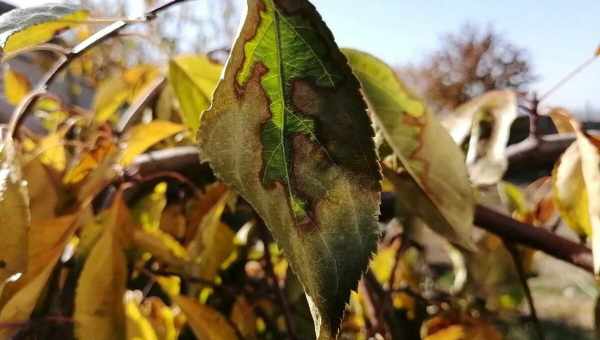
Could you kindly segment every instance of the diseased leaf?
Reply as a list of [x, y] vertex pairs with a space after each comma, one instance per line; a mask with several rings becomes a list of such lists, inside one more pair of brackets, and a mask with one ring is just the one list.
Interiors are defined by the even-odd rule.
[[[20, 279], [7, 285], [2, 293], [1, 303], [0, 322], [7, 324], [21, 322], [29, 318], [58, 260], [65, 246], [73, 234], [77, 226], [77, 215], [67, 215], [56, 218], [45, 220], [33, 220], [28, 237], [28, 248], [27, 269]], [[15, 329], [8, 327], [0, 328], [0, 339], [10, 338]]]
[[[381, 130], [386, 141], [399, 159], [404, 169], [416, 183], [415, 191], [402, 191], [405, 185], [396, 186], [400, 199], [410, 206], [408, 210], [416, 212], [428, 225], [451, 241], [462, 245], [467, 248], [472, 248], [471, 231], [474, 212], [474, 199], [464, 160], [464, 155], [441, 124], [427, 109], [421, 100], [414, 96], [398, 78], [393, 70], [382, 61], [366, 53], [350, 49], [344, 51], [354, 72], [360, 81], [375, 123]], [[417, 200], [424, 207], [417, 207], [413, 204]], [[415, 200], [413, 195], [421, 195], [423, 199]]]
[[91, 250], [86, 260], [77, 285], [75, 300], [75, 311], [73, 316], [75, 323], [75, 334], [77, 338], [82, 339], [115, 340], [124, 339], [126, 330], [125, 321], [125, 313], [123, 301], [127, 277], [127, 268], [124, 250], [126, 238], [130, 234], [131, 218], [121, 196], [118, 194], [110, 210], [110, 217], [103, 221], [104, 222], [102, 234]]
[[252, 205], [270, 229], [305, 288], [319, 339], [332, 338], [337, 334], [345, 304], [367, 266], [370, 255], [375, 249], [378, 236], [377, 218], [379, 206], [380, 174], [373, 139], [373, 132], [358, 84], [329, 31], [312, 5], [305, 1], [248, 0], [247, 16], [229, 59], [224, 75], [215, 92], [211, 109], [202, 115], [198, 136], [202, 157], [210, 162], [217, 175], [234, 188]]
[[15, 71], [6, 65], [4, 69], [4, 74], [3, 78], [4, 82], [4, 96], [8, 103], [16, 107], [24, 97], [29, 93], [31, 89], [31, 85], [27, 77], [19, 72]]
[[223, 66], [214, 62], [208, 56], [202, 55], [187, 55], [176, 57], [169, 62], [169, 81], [179, 102], [182, 113], [182, 120], [188, 128], [195, 132], [198, 128], [200, 123], [200, 114], [209, 107], [214, 89], [220, 77]]
[[190, 298], [178, 295], [172, 297], [174, 302], [179, 306], [188, 319], [188, 323], [196, 336], [200, 339], [211, 340], [237, 340], [238, 338], [234, 330], [225, 317], [216, 310], [209, 306], [198, 302]]
[[52, 39], [56, 33], [64, 29], [75, 26], [84, 21], [88, 17], [88, 12], [74, 5], [64, 4], [49, 4], [40, 6], [15, 9], [0, 16], [0, 47], [4, 53], [12, 52], [46, 42]]
[[453, 138], [459, 145], [470, 135], [466, 160], [472, 182], [478, 185], [489, 185], [497, 183], [503, 176], [508, 166], [508, 162], [505, 155], [505, 150], [508, 140], [512, 123], [517, 116], [517, 101], [515, 93], [509, 90], [498, 90], [489, 92], [466, 103], [457, 108], [455, 113], [451, 114], [445, 122]]
[[120, 156], [119, 163], [124, 166], [132, 163], [135, 158], [153, 145], [184, 130], [186, 128], [182, 125], [166, 121], [160, 121], [156, 120], [146, 124], [141, 124], [132, 128], [126, 140], [126, 144]]
[[27, 262], [27, 251], [28, 243], [27, 236], [30, 222], [29, 199], [28, 195], [27, 184], [21, 177], [21, 170], [16, 150], [11, 137], [4, 128], [0, 126], [0, 236], [0, 248], [2, 252], [0, 256], [0, 286], [11, 275], [25, 271]]

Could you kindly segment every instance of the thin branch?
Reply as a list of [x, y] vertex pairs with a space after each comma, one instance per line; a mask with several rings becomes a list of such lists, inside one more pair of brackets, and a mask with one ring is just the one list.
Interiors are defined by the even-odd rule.
[[139, 116], [144, 109], [148, 106], [151, 101], [155, 99], [158, 93], [160, 93], [166, 82], [165, 77], [159, 77], [148, 85], [148, 89], [144, 95], [137, 98], [135, 102], [131, 104], [125, 113], [121, 117], [119, 121], [116, 126], [116, 130], [118, 134], [122, 134]]
[[503, 241], [512, 258], [515, 265], [520, 282], [524, 290], [526, 298], [529, 308], [531, 318], [535, 329], [538, 336], [540, 340], [545, 340], [544, 333], [537, 315], [537, 311], [535, 307], [534, 300], [527, 280], [526, 273], [523, 266], [521, 254], [517, 248], [514, 243], [507, 241]]
[[[90, 49], [115, 36], [122, 30], [131, 24], [140, 21], [129, 21], [119, 20], [98, 31], [75, 46], [60, 58], [38, 83], [33, 93], [39, 93], [36, 96], [27, 96], [14, 112], [11, 118], [9, 132], [14, 137], [27, 113], [36, 100], [40, 93], [45, 93], [52, 82], [72, 61], [86, 52]], [[155, 19], [160, 12], [165, 10], [174, 5], [188, 1], [190, 0], [170, 0], [149, 10], [143, 17], [143, 22], [147, 22]]]
[[[506, 240], [536, 249], [556, 258], [572, 264], [589, 272], [593, 272], [592, 261], [592, 255], [590, 249], [584, 246], [557, 235], [545, 229], [520, 222], [482, 205], [477, 205], [475, 213], [475, 225]], [[169, 149], [165, 149], [148, 153], [140, 156], [135, 160], [133, 165], [141, 175], [151, 174], [156, 171], [202, 171], [207, 165], [200, 163], [200, 157], [197, 148], [191, 147], [176, 147]], [[384, 221], [393, 219], [393, 202], [396, 196], [385, 192], [382, 196], [380, 219]]]
[[585, 61], [568, 74], [549, 90], [545, 94], [540, 97], [539, 101], [541, 102], [545, 100], [557, 90], [586, 68], [594, 62], [598, 57], [597, 53], [593, 56]]

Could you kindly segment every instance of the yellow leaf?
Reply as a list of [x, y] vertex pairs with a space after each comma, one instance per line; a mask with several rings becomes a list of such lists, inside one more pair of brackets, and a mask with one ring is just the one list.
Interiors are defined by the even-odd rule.
[[4, 94], [6, 99], [8, 103], [14, 106], [18, 105], [21, 101], [31, 90], [31, 86], [29, 81], [27, 77], [22, 74], [18, 72], [13, 70], [7, 65], [4, 69]]
[[66, 153], [63, 142], [64, 134], [59, 132], [56, 132], [45, 137], [40, 141], [39, 148], [42, 153], [40, 157], [41, 162], [46, 165], [50, 166], [59, 171], [64, 171], [66, 166]]
[[150, 322], [141, 312], [138, 306], [138, 303], [134, 301], [127, 301], [125, 304], [126, 318], [127, 316], [126, 328], [127, 340], [158, 340], [157, 336]]
[[113, 118], [115, 114], [126, 102], [129, 96], [129, 89], [120, 75], [114, 75], [102, 81], [97, 88], [92, 105], [92, 108], [95, 112], [95, 121], [101, 123]]
[[188, 246], [188, 249], [192, 262], [189, 267], [190, 274], [208, 280], [213, 280], [217, 273], [221, 265], [233, 250], [235, 233], [226, 225], [220, 222], [221, 217], [230, 195], [228, 191], [222, 195], [218, 201], [202, 219], [198, 228], [195, 236]]
[[16, 149], [11, 138], [1, 126], [0, 129], [0, 236], [0, 249], [2, 249], [0, 256], [0, 285], [11, 275], [25, 271], [27, 262], [27, 237], [30, 221], [29, 199], [28, 195], [27, 184], [23, 181], [19, 162]]
[[552, 109], [548, 114], [553, 122], [556, 128], [559, 133], [571, 133], [575, 132], [570, 122], [569, 118], [570, 114], [567, 110], [563, 108], [558, 107]]
[[189, 256], [187, 250], [175, 239], [170, 235], [158, 229], [154, 230], [147, 230], [135, 229], [133, 232], [133, 241], [134, 245], [142, 250], [150, 253], [162, 261], [170, 265], [177, 267], [181, 267], [189, 261]]
[[209, 306], [198, 302], [190, 298], [179, 296], [174, 296], [173, 300], [181, 309], [188, 319], [188, 323], [194, 333], [199, 339], [208, 340], [237, 340], [238, 338], [234, 330], [225, 317], [216, 310]]
[[156, 185], [152, 193], [144, 197], [139, 201], [138, 201], [133, 209], [133, 215], [137, 222], [141, 224], [142, 228], [147, 231], [159, 230], [161, 220], [161, 216], [165, 207], [167, 202], [166, 197], [167, 184], [164, 181]]
[[377, 279], [381, 284], [387, 284], [391, 276], [396, 256], [396, 248], [392, 246], [384, 247], [379, 249], [375, 256], [371, 259], [370, 266], [373, 273]]
[[48, 169], [42, 164], [39, 158], [34, 158], [25, 164], [23, 168], [23, 175], [28, 184], [28, 188], [30, 199], [30, 205], [31, 215], [36, 219], [51, 219], [56, 217], [56, 210], [59, 203], [59, 193], [58, 188], [50, 174]]
[[103, 163], [103, 161], [113, 154], [116, 148], [114, 144], [109, 140], [104, 138], [100, 138], [92, 150], [81, 152], [78, 160], [73, 167], [68, 170], [63, 179], [64, 184], [75, 184], [80, 182], [96, 169]]
[[121, 154], [119, 163], [124, 166], [131, 164], [136, 157], [155, 144], [171, 136], [184, 130], [186, 128], [182, 125], [166, 121], [152, 121], [151, 123], [138, 125], [132, 128], [126, 140], [126, 145]]
[[129, 233], [131, 221], [127, 208], [122, 200], [121, 194], [116, 196], [115, 201], [110, 209], [110, 218], [104, 221], [103, 232], [87, 257], [76, 288], [74, 320], [75, 324], [75, 334], [77, 338], [82, 339], [113, 340], [124, 339], [126, 330], [125, 321], [125, 313], [123, 301], [127, 278], [127, 268], [124, 250], [126, 237]]
[[180, 104], [182, 113], [182, 119], [186, 126], [193, 131], [197, 131], [200, 123], [200, 114], [210, 106], [212, 94], [222, 71], [222, 65], [216, 63], [210, 60], [207, 56], [201, 55], [188, 55], [186, 56], [179, 56], [171, 60], [169, 66], [169, 81]]
[[60, 4], [50, 4], [39, 6], [13, 10], [0, 16], [0, 46], [4, 53], [12, 52], [46, 42], [52, 39], [56, 33], [64, 29], [72, 27], [82, 23], [88, 17], [88, 12], [72, 5]]
[[[5, 323], [21, 322], [28, 319], [36, 304], [64, 248], [73, 234], [77, 226], [77, 215], [68, 215], [52, 219], [34, 220], [28, 236], [28, 249], [27, 270], [20, 279], [13, 283], [8, 284], [2, 294], [2, 309], [0, 313], [0, 322]], [[0, 338], [8, 338], [13, 328], [0, 328]]]
[[588, 196], [583, 176], [581, 161], [581, 157], [577, 143], [573, 143], [563, 154], [560, 159], [556, 164], [552, 173], [552, 181], [553, 197], [560, 214], [564, 222], [580, 236], [591, 236], [592, 232], [592, 228], [590, 222], [588, 208]]

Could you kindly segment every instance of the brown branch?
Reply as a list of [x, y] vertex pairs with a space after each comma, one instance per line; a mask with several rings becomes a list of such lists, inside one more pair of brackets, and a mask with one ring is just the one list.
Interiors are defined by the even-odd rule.
[[[100, 30], [73, 47], [71, 50], [63, 51], [59, 59], [37, 84], [34, 91], [30, 95], [23, 99], [22, 103], [14, 111], [9, 124], [9, 133], [14, 137], [32, 105], [36, 102], [37, 97], [47, 92], [48, 87], [53, 81], [63, 70], [67, 68], [72, 61], [97, 45], [115, 36], [122, 30], [134, 22], [127, 20], [118, 20]], [[155, 7], [145, 13], [143, 19], [135, 22], [146, 22], [154, 20], [160, 12], [165, 10], [176, 4], [182, 3], [189, 0], [169, 0], [163, 4]]]
[[[589, 272], [593, 272], [592, 257], [590, 249], [582, 245], [559, 236], [547, 230], [517, 221], [512, 218], [482, 205], [476, 205], [474, 224], [478, 227], [494, 234], [506, 240], [539, 250], [551, 256], [579, 267]], [[204, 171], [206, 165], [201, 163], [197, 147], [177, 147], [152, 152], [139, 156], [134, 163], [135, 171], [143, 176], [158, 171]], [[382, 198], [380, 219], [384, 221], [393, 219], [393, 202], [395, 198], [394, 194], [384, 193]]]

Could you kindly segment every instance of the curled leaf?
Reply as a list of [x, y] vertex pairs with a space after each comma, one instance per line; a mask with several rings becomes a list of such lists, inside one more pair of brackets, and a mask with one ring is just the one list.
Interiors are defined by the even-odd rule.
[[307, 1], [249, 0], [246, 19], [231, 54], [223, 78], [215, 91], [211, 108], [203, 114], [198, 135], [201, 153], [218, 175], [252, 205], [270, 229], [305, 288], [318, 337], [323, 340], [335, 337], [351, 290], [355, 289], [362, 272], [367, 268], [369, 257], [375, 249], [378, 236], [377, 216], [379, 207], [380, 175], [373, 139], [373, 132], [359, 86], [330, 32], [312, 5]]
[[517, 116], [517, 99], [515, 93], [509, 90], [497, 90], [489, 92], [466, 103], [457, 108], [455, 113], [450, 115], [445, 122], [453, 138], [458, 144], [462, 144], [469, 135], [468, 150], [466, 160], [471, 180], [478, 185], [489, 185], [497, 183], [503, 176], [508, 166], [508, 162], [505, 155], [505, 150], [509, 137], [511, 124]]
[[15, 9], [0, 16], [0, 47], [4, 53], [12, 52], [46, 42], [52, 39], [56, 33], [61, 30], [75, 26], [85, 20], [88, 16], [88, 12], [76, 6], [67, 4], [49, 4], [40, 6]]
[[395, 174], [389, 174], [400, 199], [407, 206], [407, 210], [415, 213], [436, 231], [450, 240], [467, 248], [472, 248], [471, 232], [474, 210], [474, 199], [465, 164], [463, 153], [433, 114], [429, 112], [422, 101], [412, 94], [400, 80], [392, 69], [382, 61], [366, 53], [346, 48], [344, 52], [348, 58], [351, 66], [360, 81], [375, 123], [381, 130], [385, 140], [399, 159], [403, 168], [408, 174], [414, 183], [401, 184]]

